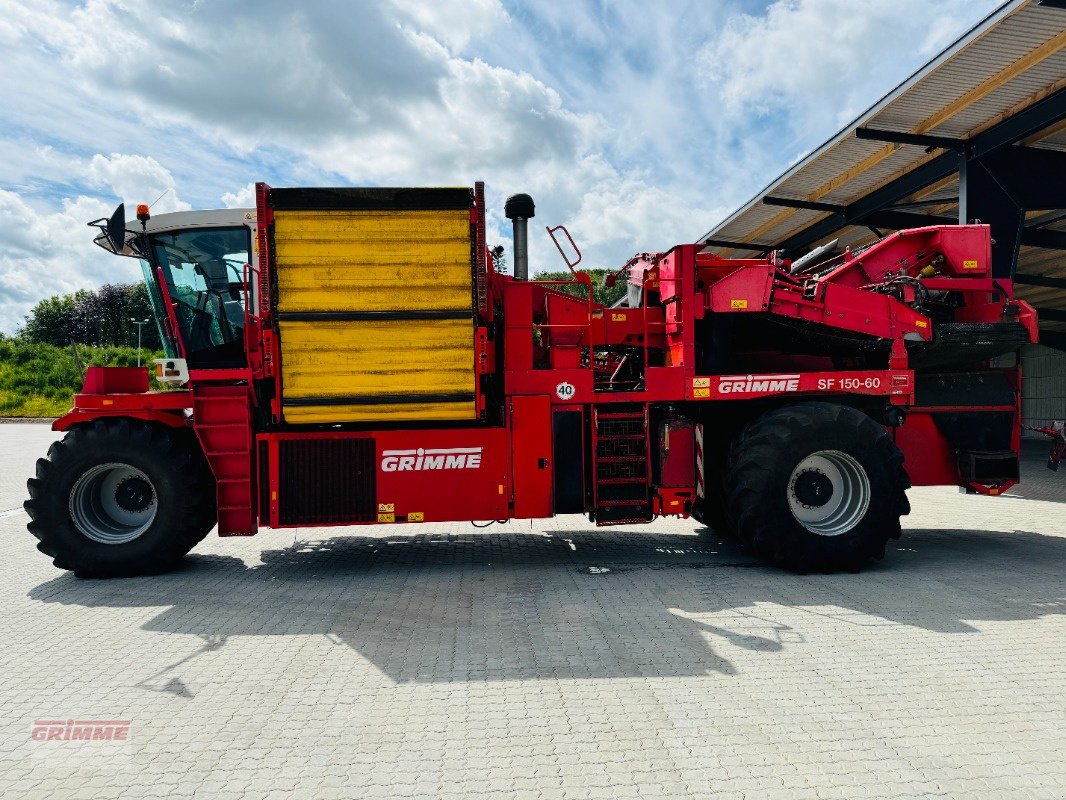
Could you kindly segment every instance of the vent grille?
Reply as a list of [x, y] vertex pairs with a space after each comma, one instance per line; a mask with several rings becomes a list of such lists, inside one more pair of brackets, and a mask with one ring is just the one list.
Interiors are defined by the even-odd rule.
[[376, 483], [375, 440], [370, 438], [344, 439], [283, 440], [279, 442], [279, 520], [282, 525], [355, 523], [376, 521]]

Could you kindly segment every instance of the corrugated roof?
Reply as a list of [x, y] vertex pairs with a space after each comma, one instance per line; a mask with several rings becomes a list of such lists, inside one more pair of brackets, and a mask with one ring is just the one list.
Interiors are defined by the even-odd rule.
[[[752, 244], [753, 248], [735, 249], [710, 245], [706, 249], [725, 254], [747, 254], [774, 247], [830, 216], [829, 212], [764, 204], [764, 196], [848, 206], [939, 157], [942, 152], [922, 146], [856, 138], [857, 127], [968, 140], [1066, 87], [1066, 2], [1059, 0], [1013, 0], [1000, 7], [821, 146], [805, 157], [701, 238]], [[929, 214], [958, 217], [958, 173], [893, 202], [893, 208]], [[1020, 250], [1018, 273], [1066, 278], [1065, 251], [1026, 246]], [[1037, 306], [1066, 310], [1066, 290], [1019, 284], [1017, 294]], [[1060, 121], [1021, 140], [1027, 146], [1066, 151], [1066, 124]], [[814, 244], [840, 237], [843, 244], [858, 245], [874, 240], [875, 234], [865, 227], [850, 225], [818, 240]], [[1066, 219], [1052, 221], [1043, 230], [1066, 231]], [[1066, 331], [1066, 322], [1045, 321], [1041, 328]], [[1028, 223], [1040, 222], [1039, 215], [1029, 214]], [[943, 204], [920, 202], [943, 197]]]

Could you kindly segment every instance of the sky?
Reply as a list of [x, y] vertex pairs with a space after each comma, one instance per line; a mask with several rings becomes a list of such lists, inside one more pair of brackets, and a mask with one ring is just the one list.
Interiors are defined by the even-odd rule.
[[505, 197], [527, 191], [537, 204], [529, 242], [532, 271], [564, 269], [542, 226], [565, 224], [583, 250], [586, 267], [618, 267], [635, 252], [662, 250], [700, 236], [994, 9], [999, 0], [660, 0], [302, 0], [87, 0], [0, 0], [0, 332], [14, 334], [35, 302], [55, 294], [140, 279], [138, 264], [95, 248], [87, 221], [109, 215], [116, 205], [156, 201], [153, 212], [254, 205], [252, 187], [257, 180], [276, 186], [379, 186], [486, 185], [490, 244], [510, 245], [510, 223], [502, 216]]

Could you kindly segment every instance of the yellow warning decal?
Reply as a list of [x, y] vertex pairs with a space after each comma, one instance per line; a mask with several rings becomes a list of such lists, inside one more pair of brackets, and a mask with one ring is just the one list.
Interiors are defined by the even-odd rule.
[[976, 259], [968, 259], [963, 261], [963, 269], [976, 269], [980, 268], [979, 263]]
[[409, 512], [407, 515], [407, 522], [424, 522], [424, 512]]
[[748, 299], [732, 299], [729, 306], [733, 309], [748, 309]]
[[394, 503], [378, 503], [378, 513], [390, 513], [395, 511]]
[[710, 398], [710, 388], [695, 388], [693, 391], [693, 398]]
[[395, 522], [395, 513], [378, 513], [377, 518], [377, 523], [391, 523]]
[[627, 315], [623, 313], [612, 313], [611, 318], [611, 322], [623, 322], [627, 320]]
[[928, 323], [926, 321], [922, 320], [916, 320], [915, 323], [916, 327], [922, 328], [926, 328], [928, 327]]
[[695, 388], [705, 388], [710, 386], [710, 377], [696, 377], [692, 379], [692, 386]]

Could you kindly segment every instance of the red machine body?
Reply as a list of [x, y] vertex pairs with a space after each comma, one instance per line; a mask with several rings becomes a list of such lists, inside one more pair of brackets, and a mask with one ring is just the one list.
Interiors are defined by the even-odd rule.
[[[472, 194], [471, 216], [476, 315], [477, 419], [462, 423], [293, 425], [282, 418], [284, 340], [273, 299], [277, 286], [271, 189], [260, 183], [257, 191], [255, 259], [244, 271], [244, 363], [190, 370], [187, 390], [150, 393], [140, 371], [92, 368], [73, 411], [54, 425], [58, 431], [105, 416], [123, 415], [169, 426], [192, 426], [218, 483], [219, 534], [251, 535], [261, 526], [338, 525], [534, 518], [586, 512], [599, 524], [646, 522], [658, 515], [687, 515], [705, 494], [704, 471], [716, 443], [766, 410], [804, 398], [830, 400], [860, 409], [884, 425], [904, 454], [906, 471], [915, 485], [958, 485], [998, 495], [1018, 480], [1020, 367], [996, 367], [992, 359], [1036, 339], [1036, 315], [1026, 303], [1012, 299], [1010, 283], [992, 278], [988, 226], [936, 226], [896, 233], [863, 250], [797, 269], [774, 254], [762, 259], [727, 259], [701, 252], [695, 243], [636, 257], [623, 268], [631, 304], [611, 309], [593, 301], [589, 276], [577, 271], [570, 282], [520, 280], [495, 272], [485, 246], [484, 195], [480, 183]], [[168, 331], [180, 330], [176, 305], [161, 280]]]

